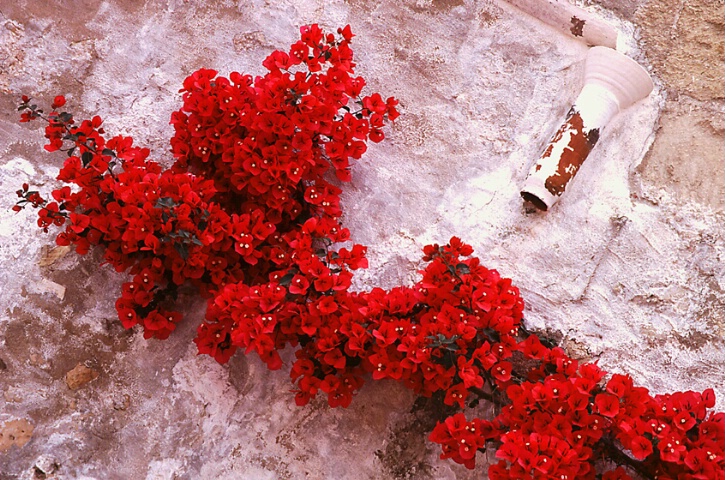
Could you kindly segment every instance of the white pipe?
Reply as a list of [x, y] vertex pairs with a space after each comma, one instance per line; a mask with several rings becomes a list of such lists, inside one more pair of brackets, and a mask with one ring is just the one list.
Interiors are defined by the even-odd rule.
[[647, 72], [633, 60], [609, 48], [603, 47], [593, 47], [588, 54], [585, 67], [584, 87], [569, 111], [565, 122], [558, 130], [539, 159], [533, 166], [521, 190], [521, 196], [541, 210], [547, 210], [556, 203], [598, 140], [601, 131], [618, 112], [649, 95], [653, 88], [653, 83]]
[[582, 9], [570, 4], [565, 0], [506, 0], [511, 4], [547, 24], [556, 28], [567, 35], [584, 41], [591, 46], [604, 46], [615, 49], [617, 41], [617, 31], [610, 25]]

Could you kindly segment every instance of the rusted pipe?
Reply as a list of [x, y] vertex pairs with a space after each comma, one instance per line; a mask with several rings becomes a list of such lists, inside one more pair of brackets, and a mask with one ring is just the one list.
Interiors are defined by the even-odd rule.
[[616, 48], [617, 38], [617, 32], [613, 27], [582, 9], [570, 4], [565, 0], [506, 0], [511, 4], [545, 23], [558, 29], [567, 35], [583, 41], [592, 46], [605, 46], [611, 48]]
[[603, 47], [594, 47], [589, 50], [585, 66], [584, 87], [569, 111], [565, 122], [558, 130], [539, 159], [533, 166], [521, 190], [522, 197], [540, 209], [547, 210], [558, 200], [598, 140], [601, 130], [619, 111], [648, 96], [653, 88], [653, 83], [647, 72], [633, 60], [609, 48]]

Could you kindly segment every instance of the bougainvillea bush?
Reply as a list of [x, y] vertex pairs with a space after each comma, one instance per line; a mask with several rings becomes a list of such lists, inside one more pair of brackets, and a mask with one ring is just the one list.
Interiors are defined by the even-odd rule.
[[[626, 375], [607, 376], [596, 364], [577, 362], [555, 345], [524, 329], [524, 303], [512, 282], [480, 264], [471, 247], [454, 236], [446, 245], [425, 246], [419, 280], [415, 285], [358, 292], [350, 290], [354, 270], [367, 267], [366, 247], [350, 242], [350, 231], [341, 225], [340, 185], [350, 180], [352, 165], [365, 153], [368, 143], [383, 141], [385, 124], [398, 117], [397, 100], [363, 92], [366, 80], [354, 73], [350, 26], [328, 35], [314, 25], [302, 28], [300, 39], [286, 51], [274, 51], [263, 63], [267, 74], [255, 77], [235, 72], [224, 78], [212, 70], [199, 70], [183, 81], [183, 106], [171, 116], [173, 165], [165, 169], [129, 137], [106, 137], [100, 117], [78, 122], [64, 109], [65, 97], [57, 96], [48, 114], [23, 96], [21, 121], [45, 120], [46, 151], [64, 151], [68, 155], [57, 179], [64, 184], [45, 198], [25, 184], [18, 192], [17, 212], [29, 205], [38, 208], [38, 224], [44, 231], [61, 226], [55, 243], [74, 246], [81, 255], [93, 247], [102, 249], [105, 262], [129, 276], [115, 305], [124, 328], [141, 328], [146, 338], [166, 339], [183, 317], [173, 306], [181, 285], [192, 285], [208, 302], [207, 314], [194, 339], [199, 351], [224, 364], [239, 350], [254, 352], [273, 370], [285, 366], [278, 352], [288, 347], [295, 351], [290, 373], [294, 386], [294, 400], [300, 407], [321, 393], [332, 407], [347, 407], [366, 380], [390, 379], [459, 411], [439, 422], [428, 438], [442, 447], [442, 457], [474, 469], [477, 452], [493, 449], [497, 460], [487, 468], [492, 479], [724, 479], [725, 414], [713, 412], [714, 390], [652, 395]], [[474, 418], [479, 401], [497, 404], [494, 418]]]

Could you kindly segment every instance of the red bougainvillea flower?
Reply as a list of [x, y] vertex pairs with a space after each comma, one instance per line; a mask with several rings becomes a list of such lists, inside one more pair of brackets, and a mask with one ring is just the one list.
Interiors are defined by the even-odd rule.
[[56, 109], [61, 107], [65, 105], [66, 101], [65, 97], [60, 95], [55, 97], [52, 103], [51, 108], [55, 110]]

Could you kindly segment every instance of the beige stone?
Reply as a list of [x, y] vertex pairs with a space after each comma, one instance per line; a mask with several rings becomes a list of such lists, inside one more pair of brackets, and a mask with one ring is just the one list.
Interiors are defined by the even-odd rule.
[[723, 34], [725, 19], [725, 5], [720, 0], [663, 0], [649, 2], [637, 11], [636, 21], [642, 28], [642, 38], [649, 60], [653, 63], [656, 73], [665, 80], [667, 88], [692, 96], [698, 100], [720, 99], [725, 98], [725, 83], [723, 79], [723, 57], [725, 50], [725, 38]]
[[65, 375], [65, 381], [67, 385], [71, 390], [75, 390], [88, 383], [98, 377], [98, 372], [80, 363]]
[[695, 201], [721, 211], [725, 208], [725, 176], [724, 169], [725, 149], [721, 115], [706, 108], [699, 101], [679, 102], [668, 102], [667, 107], [660, 119], [656, 138], [650, 150], [638, 169], [644, 182], [666, 191], [680, 201]]
[[6, 422], [0, 426], [0, 452], [4, 452], [9, 450], [14, 445], [21, 447], [28, 443], [32, 435], [34, 427], [27, 419], [19, 419]]
[[47, 250], [39, 261], [37, 266], [44, 267], [49, 266], [53, 264], [61, 259], [71, 250], [71, 246], [57, 246]]

